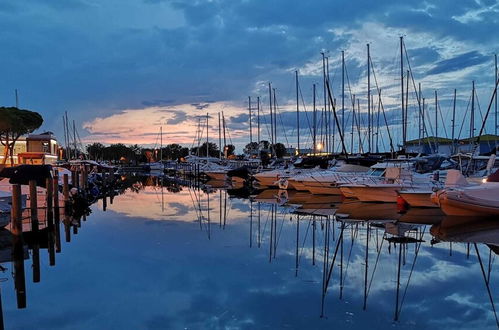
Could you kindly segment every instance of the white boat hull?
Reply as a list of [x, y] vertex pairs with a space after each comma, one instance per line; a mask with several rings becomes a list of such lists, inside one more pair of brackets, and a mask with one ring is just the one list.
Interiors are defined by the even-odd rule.
[[431, 197], [432, 192], [428, 191], [429, 192], [404, 192], [400, 191], [399, 194], [411, 207], [424, 207], [439, 208], [437, 207], [439, 206], [432, 202]]
[[[374, 202], [397, 203], [398, 191], [401, 187], [397, 185], [383, 186], [365, 186], [359, 185], [357, 186], [351, 185], [346, 187], [350, 190], [346, 194], [353, 194], [355, 198], [356, 198], [363, 202]], [[348, 189], [341, 189], [344, 187], [340, 187], [340, 190], [345, 194], [343, 191]]]

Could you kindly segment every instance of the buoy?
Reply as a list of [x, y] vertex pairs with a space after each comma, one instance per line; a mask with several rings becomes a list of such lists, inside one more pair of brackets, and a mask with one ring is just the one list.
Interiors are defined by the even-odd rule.
[[407, 211], [408, 204], [407, 203], [401, 196], [397, 196], [397, 209], [399, 212], [403, 212]]

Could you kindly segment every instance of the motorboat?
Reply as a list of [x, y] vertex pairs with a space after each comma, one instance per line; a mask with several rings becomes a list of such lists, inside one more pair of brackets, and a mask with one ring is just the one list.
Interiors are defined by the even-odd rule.
[[470, 185], [454, 188], [448, 188], [438, 191], [432, 195], [432, 199], [438, 204], [446, 215], [461, 216], [488, 216], [499, 215], [499, 169], [485, 179], [483, 179], [483, 183], [479, 185]]

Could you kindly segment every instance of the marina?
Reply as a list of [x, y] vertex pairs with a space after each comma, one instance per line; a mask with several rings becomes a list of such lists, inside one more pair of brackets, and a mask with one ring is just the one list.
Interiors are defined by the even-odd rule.
[[499, 0], [420, 2], [416, 1], [180, 0], [107, 0], [25, 1], [3, 0], [0, 6], [2, 52], [0, 90], [0, 330], [148, 329], [440, 329], [499, 330], [499, 75], [497, 23]]

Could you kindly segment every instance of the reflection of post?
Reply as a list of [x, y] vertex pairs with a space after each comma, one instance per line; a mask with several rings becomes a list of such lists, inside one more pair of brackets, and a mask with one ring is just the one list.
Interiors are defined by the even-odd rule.
[[3, 311], [3, 309], [1, 295], [1, 289], [0, 291], [0, 330], [4, 330]]
[[23, 248], [22, 237], [14, 236], [13, 248], [14, 270], [14, 276], [16, 293], [17, 301], [17, 308], [22, 309], [26, 307], [26, 291], [25, 280], [24, 257], [24, 252]]
[[104, 194], [103, 199], [103, 211], [106, 211], [107, 207], [107, 196], [108, 195]]
[[67, 215], [65, 215], [64, 223], [65, 235], [65, 241], [67, 242], [71, 242], [71, 228], [70, 217]]
[[46, 178], [46, 206], [47, 218], [48, 240], [49, 262], [50, 267], [51, 266], [55, 265], [55, 246], [54, 233], [53, 235], [54, 230], [53, 207], [53, 183], [52, 178]]

